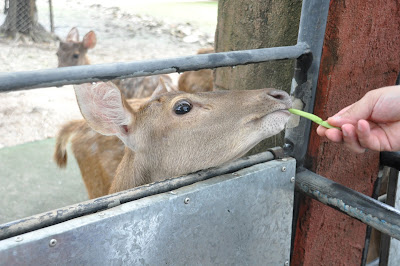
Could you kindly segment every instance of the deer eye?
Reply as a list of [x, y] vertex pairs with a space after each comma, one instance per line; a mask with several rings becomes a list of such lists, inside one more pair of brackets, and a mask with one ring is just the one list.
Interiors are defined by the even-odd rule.
[[192, 104], [185, 100], [184, 100], [177, 102], [174, 107], [174, 112], [178, 115], [182, 115], [188, 113], [192, 108]]
[[73, 58], [76, 59], [80, 58], [79, 57], [79, 54], [75, 53], [77, 54], [73, 54]]

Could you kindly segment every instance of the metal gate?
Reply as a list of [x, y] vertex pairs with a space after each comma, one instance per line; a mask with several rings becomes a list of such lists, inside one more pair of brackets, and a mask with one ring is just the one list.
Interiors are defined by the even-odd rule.
[[[338, 184], [303, 168], [303, 164], [310, 135], [310, 122], [302, 118], [297, 121], [291, 121], [285, 135], [284, 156], [277, 149], [237, 161], [218, 168], [129, 190], [6, 224], [0, 226], [0, 264], [23, 264], [27, 263], [48, 264], [120, 264], [124, 263], [145, 264], [258, 264], [289, 265], [292, 228], [294, 182], [296, 190], [355, 218], [395, 238], [400, 240], [400, 212], [389, 206]], [[330, 1], [303, 0], [298, 43], [292, 46], [198, 55], [169, 59], [124, 63], [83, 66], [15, 73], [0, 74], [0, 91], [30, 89], [115, 79], [257, 63], [271, 60], [296, 59], [296, 63], [291, 92], [297, 108], [312, 112], [319, 69], [322, 46]], [[394, 159], [394, 153], [385, 153], [391, 160], [383, 160], [384, 163]]]

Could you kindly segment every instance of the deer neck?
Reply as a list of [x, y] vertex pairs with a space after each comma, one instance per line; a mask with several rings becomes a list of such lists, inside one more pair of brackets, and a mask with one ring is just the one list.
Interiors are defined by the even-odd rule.
[[124, 155], [118, 167], [110, 189], [109, 194], [114, 193], [125, 190], [135, 187], [143, 185], [151, 182], [150, 174], [145, 165], [140, 163], [135, 154], [131, 149], [125, 147]]

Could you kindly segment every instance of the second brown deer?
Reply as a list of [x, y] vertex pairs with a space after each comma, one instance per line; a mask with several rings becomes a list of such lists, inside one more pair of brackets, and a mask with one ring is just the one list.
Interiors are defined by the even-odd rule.
[[[94, 31], [90, 31], [84, 36], [81, 42], [79, 38], [79, 30], [74, 26], [67, 35], [65, 41], [61, 41], [57, 52], [58, 62], [58, 67], [85, 65], [91, 64], [87, 55], [88, 50], [94, 48], [97, 42], [97, 38]], [[154, 90], [157, 88], [160, 77], [162, 77], [167, 86], [174, 87], [173, 83], [171, 79], [168, 75], [155, 75], [153, 76], [130, 78], [119, 80], [112, 80], [119, 87], [126, 98], [143, 98], [151, 96]]]
[[[145, 184], [219, 165], [242, 156], [263, 139], [278, 133], [283, 129], [290, 115], [287, 109], [291, 107], [291, 100], [286, 92], [270, 89], [243, 91], [222, 91], [199, 93], [174, 92], [165, 94], [156, 92], [151, 99], [135, 109], [125, 101], [119, 90], [112, 82], [103, 83], [76, 85], [75, 90], [80, 110], [86, 121], [72, 123], [67, 135], [73, 132], [79, 136], [72, 139], [72, 147], [83, 148], [78, 145], [87, 145], [85, 149], [73, 150], [78, 161], [85, 161], [85, 155], [94, 158], [93, 167], [80, 168], [91, 198], [128, 189]], [[55, 158], [59, 165], [66, 162], [65, 144], [56, 147]], [[115, 143], [124, 143], [115, 146], [119, 149], [119, 156], [109, 156], [108, 158], [92, 157], [93, 153], [99, 155], [99, 150], [104, 150], [101, 156], [107, 157], [107, 151], [114, 149]], [[103, 183], [95, 193], [91, 191], [98, 183]], [[108, 161], [106, 165], [99, 163]], [[100, 135], [103, 141], [98, 141]]]
[[[178, 83], [178, 87], [180, 91], [191, 92], [199, 92], [210, 91], [214, 90], [213, 77], [213, 71], [210, 69], [203, 69], [195, 71], [189, 71], [182, 73], [179, 77]], [[214, 50], [212, 47], [198, 49], [197, 54], [203, 54], [214, 53]]]

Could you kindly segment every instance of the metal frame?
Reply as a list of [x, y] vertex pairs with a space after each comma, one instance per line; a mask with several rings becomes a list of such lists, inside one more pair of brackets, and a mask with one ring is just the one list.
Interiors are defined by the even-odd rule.
[[[295, 46], [290, 46], [190, 56], [176, 58], [136, 62], [70, 67], [55, 69], [0, 74], [0, 92], [55, 86], [150, 75], [163, 74], [193, 70], [241, 65], [263, 62], [273, 60], [296, 59], [296, 63], [292, 85], [291, 94], [296, 98], [302, 109], [309, 112], [313, 111], [315, 94], [318, 77], [322, 47], [330, 0], [303, 0], [298, 42]], [[298, 169], [296, 176], [296, 189], [301, 192], [325, 204], [341, 211], [395, 238], [400, 239], [400, 212], [395, 209], [302, 168], [309, 140], [311, 122], [302, 118], [299, 123], [286, 130], [284, 147], [286, 154], [296, 158]], [[71, 210], [63, 209], [51, 213], [50, 219], [37, 223], [43, 216], [37, 216], [33, 225], [31, 218], [6, 224], [0, 227], [0, 238], [4, 239], [41, 228], [52, 225], [150, 195], [160, 193], [199, 181], [197, 174], [186, 177], [164, 181], [151, 186], [145, 186], [76, 205]], [[393, 161], [381, 160], [391, 166], [399, 166], [399, 154], [390, 154], [390, 158], [398, 158]], [[386, 154], [382, 152], [382, 158], [386, 158]], [[238, 167], [246, 167], [240, 163]], [[186, 182], [193, 177], [192, 181]], [[271, 159], [270, 153], [267, 157]]]
[[86, 82], [92, 82], [143, 76], [148, 76], [153, 75], [204, 69], [259, 63], [273, 60], [294, 59], [302, 55], [311, 52], [305, 43], [299, 43], [294, 46], [268, 48], [207, 54], [166, 59], [152, 60], [121, 63], [116, 63], [68, 67], [53, 69], [29, 71], [0, 74], [0, 91], [10, 91], [59, 86], [70, 84], [78, 84]]
[[296, 190], [297, 190], [307, 195], [356, 219], [375, 228], [380, 231], [400, 240], [400, 211], [390, 206], [356, 191], [352, 190], [333, 181], [316, 174], [308, 170], [303, 169], [303, 171], [298, 172], [296, 175]]
[[[303, 1], [299, 28], [298, 43], [308, 43], [311, 52], [308, 54], [304, 54], [296, 60], [294, 75], [292, 82], [291, 93], [295, 99], [296, 108], [302, 109], [307, 112], [313, 112], [317, 84], [323, 43], [325, 32], [330, 1], [325, 0], [323, 1]], [[311, 125], [311, 121], [304, 118], [300, 118], [299, 123], [293, 127], [293, 125], [285, 131], [285, 142], [284, 147], [286, 154], [296, 158], [298, 167], [303, 165], [309, 141]]]

